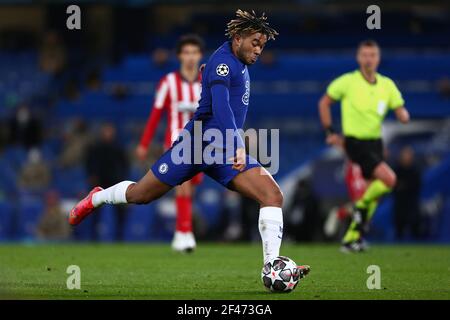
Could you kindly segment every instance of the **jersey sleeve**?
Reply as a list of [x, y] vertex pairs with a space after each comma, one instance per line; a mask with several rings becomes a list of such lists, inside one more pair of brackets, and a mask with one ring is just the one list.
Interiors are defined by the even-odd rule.
[[394, 82], [393, 81], [389, 79], [389, 92], [390, 90], [388, 105], [391, 110], [394, 110], [400, 107], [404, 106], [404, 100], [401, 93]]
[[227, 129], [232, 129], [237, 137], [237, 144], [238, 148], [244, 148], [245, 145], [241, 136], [239, 135], [233, 111], [230, 105], [230, 86], [233, 66], [232, 62], [227, 63], [226, 60], [217, 59], [217, 62], [212, 62], [210, 71], [207, 76], [208, 83], [211, 89], [212, 105], [212, 112], [220, 127], [221, 131], [225, 134]]
[[329, 97], [336, 101], [340, 101], [345, 95], [346, 91], [348, 87], [348, 80], [349, 78], [347, 74], [345, 74], [341, 76], [332, 81], [327, 88], [326, 92]]
[[149, 117], [146, 123], [146, 125], [140, 141], [140, 145], [146, 148], [148, 147], [153, 137], [160, 120], [163, 112], [166, 106], [170, 103], [169, 86], [165, 76], [160, 82], [157, 87], [154, 103]]
[[155, 97], [153, 108], [158, 109], [163, 109], [170, 101], [169, 88], [169, 84], [167, 78], [168, 77], [163, 77], [160, 81], [157, 87]]
[[211, 66], [206, 79], [209, 86], [211, 87], [215, 84], [222, 84], [229, 88], [230, 86], [233, 66], [232, 61], [229, 61], [223, 57], [210, 62]]

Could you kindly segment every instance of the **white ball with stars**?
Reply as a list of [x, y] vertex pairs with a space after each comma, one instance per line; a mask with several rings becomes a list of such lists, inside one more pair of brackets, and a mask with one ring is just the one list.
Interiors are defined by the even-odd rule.
[[283, 256], [279, 256], [267, 262], [266, 262], [262, 270], [261, 277], [263, 283], [266, 288], [272, 292], [289, 292], [293, 291], [296, 287], [300, 279], [300, 272], [295, 262], [289, 258]]
[[228, 75], [229, 71], [229, 67], [226, 64], [222, 63], [218, 65], [216, 69], [216, 73], [220, 76], [224, 76]]

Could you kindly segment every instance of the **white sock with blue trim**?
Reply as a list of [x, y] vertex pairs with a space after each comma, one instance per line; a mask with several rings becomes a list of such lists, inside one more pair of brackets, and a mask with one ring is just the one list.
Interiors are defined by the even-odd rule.
[[263, 252], [264, 264], [269, 260], [279, 256], [280, 249], [282, 240], [283, 230], [283, 218], [282, 209], [278, 207], [264, 207], [260, 209], [259, 220], [259, 229], [262, 241], [263, 247]]

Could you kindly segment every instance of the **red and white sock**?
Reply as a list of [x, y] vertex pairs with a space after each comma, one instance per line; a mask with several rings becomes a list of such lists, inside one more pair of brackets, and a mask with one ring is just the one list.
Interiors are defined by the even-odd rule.
[[192, 232], [192, 198], [189, 196], [176, 196], [176, 207], [177, 211], [176, 222], [176, 231], [181, 232]]

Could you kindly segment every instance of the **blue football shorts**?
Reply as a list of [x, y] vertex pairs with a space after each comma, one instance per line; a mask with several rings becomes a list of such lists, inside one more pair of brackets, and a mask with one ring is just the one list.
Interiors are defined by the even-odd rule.
[[[210, 143], [201, 141], [200, 146], [196, 146], [193, 142], [188, 144], [190, 148], [190, 156], [187, 161], [180, 162], [180, 155], [184, 154], [179, 152], [179, 144], [184, 140], [179, 137], [175, 143], [152, 165], [151, 169], [154, 175], [162, 182], [173, 187], [189, 180], [199, 173], [203, 172], [216, 181], [226, 187], [227, 187], [234, 177], [240, 173], [255, 167], [261, 167], [257, 160], [247, 154], [246, 159], [246, 166], [242, 172], [232, 168], [232, 163], [227, 163], [226, 154], [224, 149], [216, 148], [210, 157], [203, 156], [203, 152]], [[193, 136], [193, 119], [184, 128]], [[201, 157], [195, 161], [194, 156], [195, 151], [200, 152]], [[213, 159], [222, 159], [219, 161], [213, 161]]]

